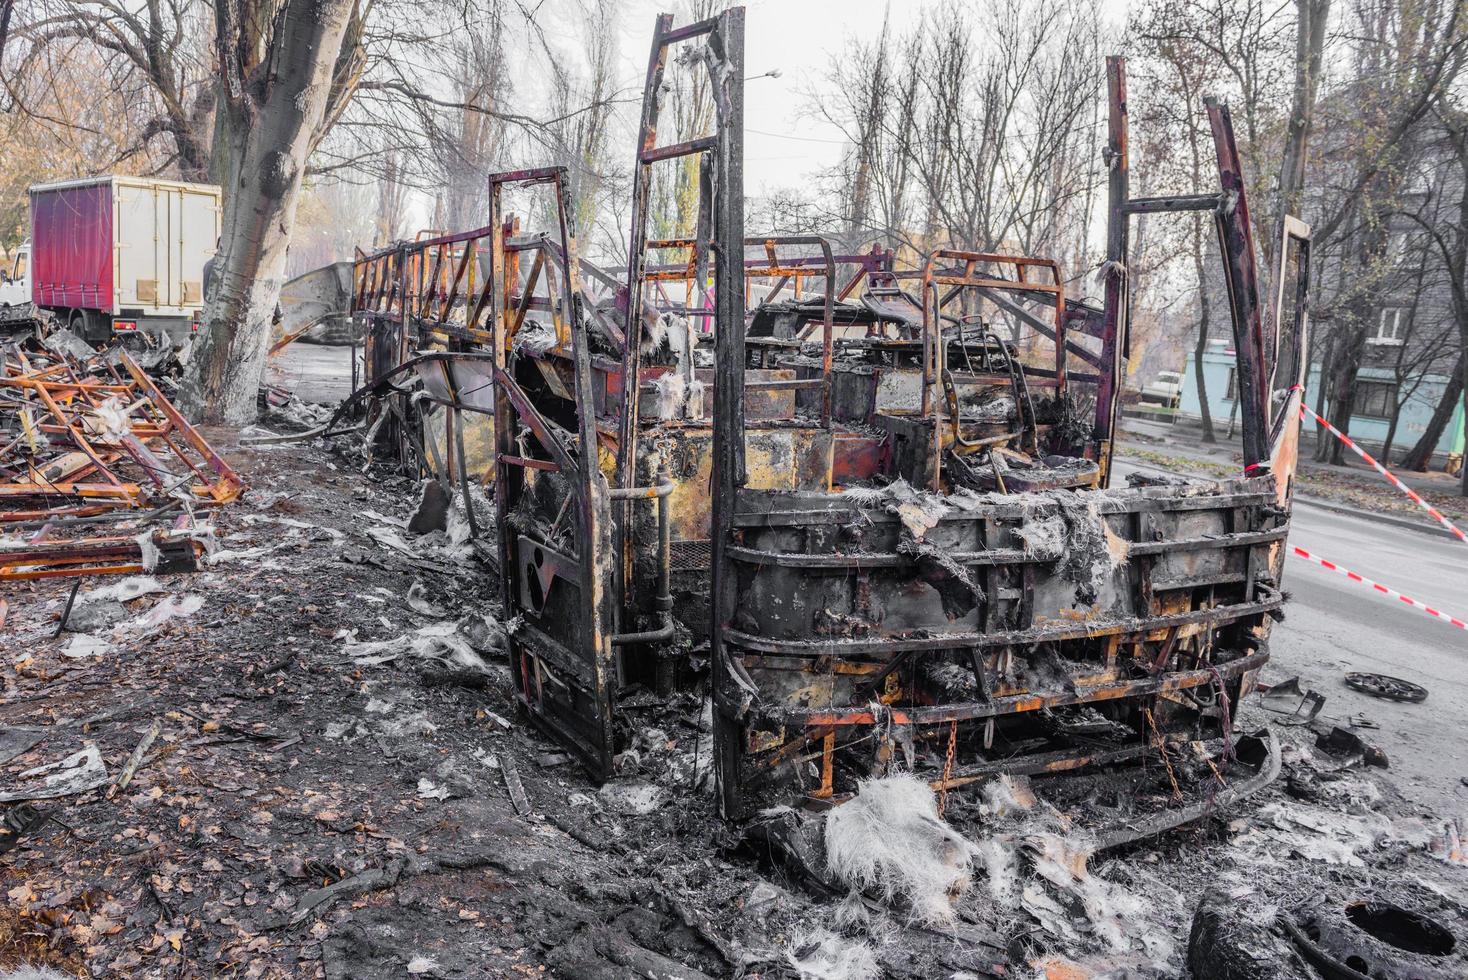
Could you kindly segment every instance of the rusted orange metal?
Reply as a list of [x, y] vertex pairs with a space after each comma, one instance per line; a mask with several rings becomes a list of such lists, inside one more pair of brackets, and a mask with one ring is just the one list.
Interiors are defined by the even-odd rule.
[[[0, 579], [23, 580], [83, 574], [118, 574], [158, 568], [145, 557], [141, 538], [151, 538], [151, 550], [166, 571], [192, 569], [206, 545], [195, 511], [234, 502], [246, 488], [243, 479], [183, 416], [131, 356], [121, 349], [84, 362], [67, 354], [13, 346], [5, 352], [0, 381], [0, 431], [15, 434], [0, 449], [0, 524], [23, 541], [0, 548]], [[96, 537], [94, 530], [115, 532]]]

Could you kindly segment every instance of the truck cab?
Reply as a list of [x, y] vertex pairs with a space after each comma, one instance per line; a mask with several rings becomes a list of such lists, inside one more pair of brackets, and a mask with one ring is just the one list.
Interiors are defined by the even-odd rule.
[[28, 321], [32, 319], [34, 308], [31, 301], [30, 258], [30, 245], [28, 241], [21, 245], [14, 254], [10, 263], [0, 270], [0, 325], [20, 320]]

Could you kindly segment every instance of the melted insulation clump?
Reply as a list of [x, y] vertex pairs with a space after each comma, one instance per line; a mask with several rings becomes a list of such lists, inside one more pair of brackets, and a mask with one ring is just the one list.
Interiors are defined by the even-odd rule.
[[822, 928], [817, 928], [796, 942], [786, 953], [787, 961], [797, 972], [802, 980], [877, 980], [883, 975], [871, 945], [859, 940], [850, 940]]
[[861, 782], [857, 797], [830, 812], [824, 821], [827, 870], [855, 893], [873, 892], [889, 903], [899, 900], [908, 908], [913, 919], [929, 926], [951, 924], [955, 919], [954, 903], [970, 888], [974, 846], [938, 816], [935, 794], [925, 781], [909, 774], [901, 774]]

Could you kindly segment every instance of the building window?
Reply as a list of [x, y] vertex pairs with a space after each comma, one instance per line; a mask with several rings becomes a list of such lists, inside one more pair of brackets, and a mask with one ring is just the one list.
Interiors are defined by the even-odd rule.
[[1357, 417], [1380, 419], [1389, 419], [1396, 404], [1397, 387], [1394, 383], [1382, 381], [1357, 380], [1356, 393], [1353, 415]]
[[1401, 345], [1404, 341], [1411, 313], [1407, 307], [1386, 307], [1381, 309], [1376, 332], [1369, 339], [1371, 343], [1386, 345]]
[[1226, 390], [1223, 400], [1231, 402], [1237, 400], [1237, 372], [1235, 367], [1228, 367]]
[[1386, 249], [1386, 261], [1389, 267], [1394, 269], [1402, 266], [1407, 256], [1408, 244], [1408, 236], [1406, 232], [1396, 231], [1388, 234]]

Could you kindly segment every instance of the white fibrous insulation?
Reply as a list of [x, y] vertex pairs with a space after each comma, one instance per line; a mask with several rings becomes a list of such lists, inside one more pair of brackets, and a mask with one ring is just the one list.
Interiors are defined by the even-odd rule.
[[786, 953], [787, 961], [803, 980], [879, 980], [882, 974], [871, 945], [863, 941], [846, 939], [825, 929], [817, 928], [794, 943]]
[[861, 782], [857, 797], [827, 814], [824, 831], [828, 872], [854, 891], [876, 894], [889, 903], [901, 901], [915, 920], [931, 926], [954, 922], [954, 903], [970, 886], [974, 846], [938, 816], [935, 794], [925, 781], [906, 773]]

